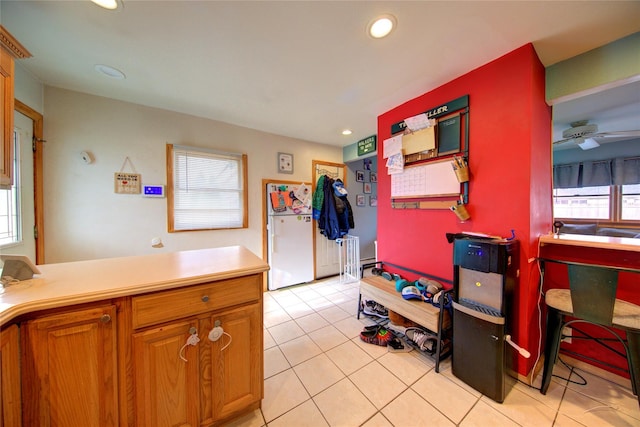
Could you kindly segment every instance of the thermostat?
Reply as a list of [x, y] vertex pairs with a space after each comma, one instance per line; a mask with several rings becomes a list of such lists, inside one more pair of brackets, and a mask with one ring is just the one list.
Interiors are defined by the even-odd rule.
[[161, 197], [159, 198], [165, 197], [165, 189], [164, 185], [143, 185], [143, 196], [146, 197]]

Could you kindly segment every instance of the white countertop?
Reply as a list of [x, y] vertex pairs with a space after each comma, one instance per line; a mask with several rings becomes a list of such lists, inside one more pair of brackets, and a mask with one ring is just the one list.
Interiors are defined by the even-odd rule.
[[551, 244], [607, 249], [640, 252], [640, 239], [634, 238], [614, 237], [590, 235], [568, 234], [551, 234], [545, 235], [539, 237], [540, 245]]
[[268, 264], [243, 246], [226, 247], [119, 258], [112, 258], [64, 263], [37, 265], [41, 273], [33, 278], [6, 287], [0, 297], [0, 326], [19, 315], [40, 310], [150, 292], [264, 272], [269, 269]]

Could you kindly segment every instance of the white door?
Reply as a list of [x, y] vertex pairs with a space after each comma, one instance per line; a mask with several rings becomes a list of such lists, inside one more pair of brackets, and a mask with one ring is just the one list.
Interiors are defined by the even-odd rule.
[[340, 272], [340, 267], [339, 248], [335, 240], [328, 240], [325, 236], [321, 234], [317, 225], [315, 230], [316, 236], [316, 277], [320, 278], [338, 275]]

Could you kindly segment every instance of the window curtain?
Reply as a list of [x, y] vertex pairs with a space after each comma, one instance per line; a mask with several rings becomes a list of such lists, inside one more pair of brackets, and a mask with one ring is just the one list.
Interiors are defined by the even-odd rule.
[[613, 163], [613, 185], [623, 185], [640, 184], [640, 158], [616, 158]]
[[582, 163], [582, 174], [581, 187], [608, 186], [612, 184], [611, 160], [606, 160], [602, 161], [586, 161]]
[[632, 158], [621, 158], [593, 161], [585, 161], [581, 163], [577, 163], [560, 165], [554, 165], [553, 170], [554, 188], [574, 188], [598, 186], [623, 185], [640, 184], [640, 157], [634, 157]]
[[579, 187], [579, 181], [580, 163], [575, 164], [559, 165], [553, 167], [553, 176], [554, 188], [574, 188]]

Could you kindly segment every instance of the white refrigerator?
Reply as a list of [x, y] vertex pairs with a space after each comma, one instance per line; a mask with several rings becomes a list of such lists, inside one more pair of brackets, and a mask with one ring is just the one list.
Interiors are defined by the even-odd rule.
[[272, 290], [312, 281], [314, 277], [313, 244], [313, 222], [311, 212], [311, 188], [303, 184], [292, 185], [274, 182], [267, 184], [266, 192], [268, 209], [267, 220], [268, 246], [268, 262], [270, 266], [268, 277], [268, 288]]

